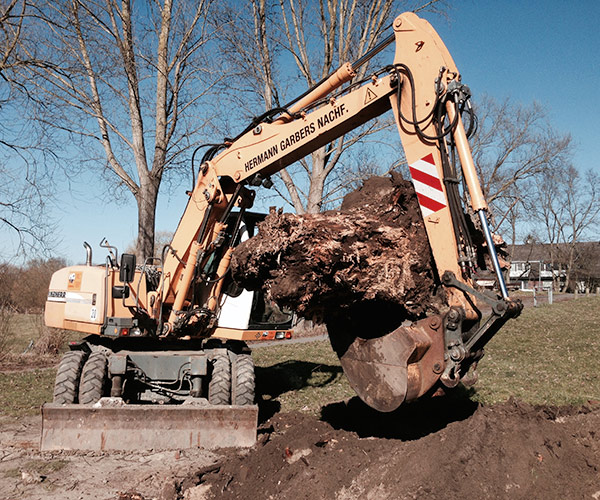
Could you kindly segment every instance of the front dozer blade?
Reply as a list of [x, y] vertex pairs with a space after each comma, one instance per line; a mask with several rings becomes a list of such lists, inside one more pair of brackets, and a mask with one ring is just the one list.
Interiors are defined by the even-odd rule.
[[256, 443], [258, 409], [257, 405], [245, 406], [203, 405], [123, 405], [118, 407], [74, 404], [66, 405], [47, 403], [42, 408], [42, 428], [41, 451], [66, 450], [159, 450], [195, 448], [212, 449], [230, 447], [251, 447]]
[[332, 346], [338, 355], [345, 374], [357, 395], [367, 404], [378, 411], [387, 412], [395, 410], [405, 401], [414, 400], [428, 392], [438, 380], [444, 368], [444, 340], [441, 317], [434, 316], [407, 326], [402, 326], [386, 335], [373, 338], [362, 338], [343, 331], [329, 331]]

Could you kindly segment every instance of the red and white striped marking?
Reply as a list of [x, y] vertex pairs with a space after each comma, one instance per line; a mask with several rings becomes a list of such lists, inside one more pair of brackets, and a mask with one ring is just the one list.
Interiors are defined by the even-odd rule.
[[425, 157], [413, 163], [409, 168], [424, 218], [446, 207], [447, 202], [432, 154], [430, 154]]

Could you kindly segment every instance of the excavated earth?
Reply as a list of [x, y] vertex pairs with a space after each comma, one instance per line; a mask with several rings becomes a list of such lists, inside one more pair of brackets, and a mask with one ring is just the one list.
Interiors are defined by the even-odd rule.
[[441, 400], [415, 404], [391, 414], [377, 414], [355, 399], [348, 402], [332, 404], [323, 409], [322, 420], [300, 414], [278, 414], [263, 426], [260, 442], [250, 452], [230, 456], [210, 472], [200, 472], [186, 480], [198, 483], [187, 488], [199, 495], [195, 498], [244, 499], [427, 499], [599, 499], [600, 492], [600, 405], [559, 408], [531, 405], [512, 400], [492, 407], [479, 407], [466, 401], [459, 404]]
[[39, 437], [39, 419], [26, 418], [15, 424], [0, 420], [0, 499], [99, 500], [318, 499], [347, 500], [378, 499], [578, 499], [599, 500], [600, 493], [600, 403], [592, 402], [580, 408], [536, 406], [513, 400], [489, 407], [479, 407], [467, 398], [441, 398], [413, 403], [391, 414], [377, 414], [356, 398], [323, 407], [321, 418], [300, 413], [277, 413], [260, 426], [258, 443], [252, 449], [209, 452], [200, 450], [125, 452], [38, 452], [36, 441]]

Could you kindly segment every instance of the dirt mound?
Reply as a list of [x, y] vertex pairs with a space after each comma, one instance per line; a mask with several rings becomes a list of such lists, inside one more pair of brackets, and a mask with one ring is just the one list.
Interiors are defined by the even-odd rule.
[[[367, 180], [361, 188], [346, 197], [339, 211], [303, 215], [271, 213], [259, 227], [258, 235], [237, 247], [232, 257], [232, 275], [235, 281], [249, 289], [263, 288], [269, 297], [280, 305], [289, 307], [305, 318], [331, 324], [340, 318], [360, 323], [369, 317], [369, 330], [381, 329], [386, 333], [396, 328], [406, 319], [416, 319], [428, 312], [437, 311], [442, 300], [436, 293], [438, 289], [429, 245], [413, 185], [396, 174], [387, 178], [375, 177]], [[382, 319], [382, 325], [374, 325], [374, 318]]]
[[247, 453], [231, 457], [214, 471], [195, 475], [196, 488], [209, 498], [341, 499], [478, 498], [542, 498], [547, 499], [580, 498], [600, 498], [600, 438], [600, 408], [556, 408], [530, 405], [515, 401], [489, 407], [477, 407], [473, 404], [454, 404], [447, 400], [409, 405], [391, 415], [379, 415], [353, 399], [347, 404], [336, 404], [324, 409], [323, 420], [301, 414], [278, 414], [263, 426], [260, 443]]

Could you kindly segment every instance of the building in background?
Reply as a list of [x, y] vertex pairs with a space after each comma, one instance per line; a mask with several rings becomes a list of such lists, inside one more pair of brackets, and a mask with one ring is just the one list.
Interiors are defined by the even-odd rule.
[[[573, 247], [563, 244], [533, 243], [510, 246], [511, 254], [511, 266], [509, 271], [508, 284], [514, 288], [535, 288], [539, 290], [548, 290], [551, 286], [556, 291], [576, 291], [583, 293], [587, 291], [595, 292], [600, 285], [600, 242], [585, 242], [577, 243]], [[572, 259], [572, 266], [568, 265]], [[573, 253], [571, 260], [571, 249]]]

